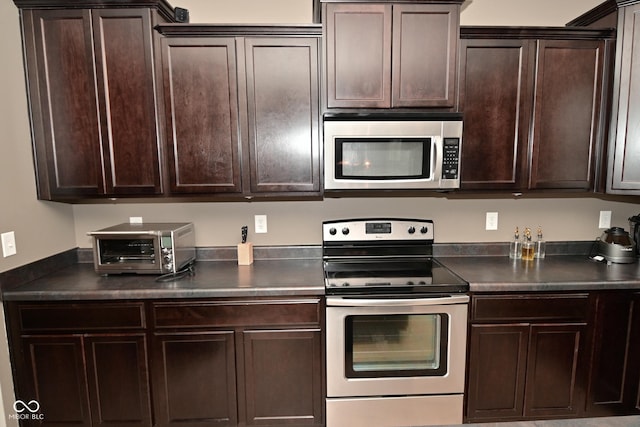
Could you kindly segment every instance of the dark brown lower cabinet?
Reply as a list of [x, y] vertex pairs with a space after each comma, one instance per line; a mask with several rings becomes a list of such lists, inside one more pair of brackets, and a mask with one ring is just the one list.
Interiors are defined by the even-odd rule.
[[[78, 303], [25, 303], [5, 303], [15, 387], [16, 399], [25, 402], [38, 401], [38, 411], [21, 420], [21, 425], [68, 426], [152, 426], [152, 412], [149, 381], [148, 355], [143, 304], [126, 302]], [[29, 412], [37, 406], [31, 403]]]
[[234, 338], [234, 331], [217, 331], [215, 332], [167, 334], [158, 334], [154, 340], [154, 391], [156, 420], [157, 426], [183, 426], [202, 427], [214, 425], [219, 426], [237, 426], [236, 384]]
[[205, 301], [175, 301], [154, 303], [152, 309], [153, 345], [153, 390], [158, 426], [176, 427], [305, 425], [310, 426], [323, 426], [324, 375], [322, 341], [323, 307], [319, 298], [287, 298], [283, 299], [241, 299]]
[[598, 293], [596, 301], [594, 331], [594, 348], [590, 372], [587, 411], [590, 416], [605, 416], [635, 414], [640, 413], [640, 293], [628, 291]]
[[583, 415], [585, 398], [585, 372], [588, 352], [587, 341], [589, 306], [589, 294], [511, 294], [507, 295], [476, 295], [472, 297], [470, 336], [468, 352], [468, 377], [466, 418], [468, 422], [476, 422], [578, 417]]
[[321, 340], [321, 335], [318, 329], [288, 330], [248, 330], [243, 332], [244, 362], [244, 383], [241, 387], [244, 391], [242, 411], [245, 415], [246, 425], [322, 425], [322, 386], [323, 376]]
[[21, 420], [21, 426], [182, 427], [237, 426], [323, 426], [324, 372], [323, 344], [324, 306], [320, 297], [292, 297], [288, 298], [246, 298], [205, 300], [72, 302], [49, 303], [5, 302], [5, 308], [17, 401], [28, 403], [35, 399], [39, 406], [34, 418]]
[[38, 415], [42, 415], [42, 420], [26, 420], [25, 425], [50, 425], [151, 426], [151, 410], [147, 363], [146, 340], [143, 334], [116, 334], [112, 335], [60, 335], [52, 336], [40, 335], [23, 337], [20, 344], [24, 355], [24, 369], [17, 376], [17, 399], [26, 402], [36, 400], [40, 406]]

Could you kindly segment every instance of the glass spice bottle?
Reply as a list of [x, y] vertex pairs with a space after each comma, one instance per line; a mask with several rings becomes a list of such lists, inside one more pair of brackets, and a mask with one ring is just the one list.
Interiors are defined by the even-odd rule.
[[522, 260], [528, 261], [532, 261], [534, 258], [535, 249], [534, 246], [535, 246], [531, 239], [531, 231], [529, 228], [525, 228], [524, 239], [522, 243]]
[[512, 259], [520, 259], [522, 255], [521, 249], [522, 243], [520, 239], [518, 226], [515, 228], [514, 237], [510, 244], [509, 257]]
[[540, 259], [541, 259], [545, 258], [546, 250], [546, 243], [543, 239], [543, 235], [542, 230], [540, 225], [537, 230], [537, 239], [535, 243], [535, 253], [534, 257]]

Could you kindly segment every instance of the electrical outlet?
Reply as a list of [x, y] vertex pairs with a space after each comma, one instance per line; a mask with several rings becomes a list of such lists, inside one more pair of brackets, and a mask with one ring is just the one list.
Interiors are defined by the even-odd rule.
[[267, 233], [267, 216], [265, 215], [255, 215], [254, 217], [255, 233]]
[[143, 222], [143, 218], [141, 217], [129, 217], [129, 223], [132, 224], [142, 224]]
[[9, 232], [3, 233], [0, 236], [2, 244], [3, 257], [6, 257], [16, 255], [17, 251], [15, 241], [15, 235], [13, 231]]
[[487, 212], [486, 215], [486, 222], [485, 229], [488, 230], [497, 230], [498, 228], [498, 212]]
[[611, 222], [611, 216], [612, 212], [610, 211], [600, 211], [599, 220], [599, 228], [602, 229], [606, 229], [610, 228]]

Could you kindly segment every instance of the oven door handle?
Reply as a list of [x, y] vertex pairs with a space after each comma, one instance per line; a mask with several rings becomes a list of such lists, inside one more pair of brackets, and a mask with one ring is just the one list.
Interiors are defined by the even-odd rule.
[[361, 298], [327, 297], [326, 302], [327, 306], [363, 307], [372, 307], [376, 306], [385, 307], [396, 306], [394, 307], [415, 306], [427, 306], [451, 304], [463, 304], [469, 302], [469, 295], [442, 295], [440, 296], [433, 296], [417, 298], [391, 298], [387, 297], [377, 298]]

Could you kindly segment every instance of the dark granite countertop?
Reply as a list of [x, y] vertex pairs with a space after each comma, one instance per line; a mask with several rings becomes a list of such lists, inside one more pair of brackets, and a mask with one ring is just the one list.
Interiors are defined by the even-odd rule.
[[619, 416], [615, 417], [589, 418], [575, 419], [553, 420], [523, 421], [503, 422], [472, 424], [459, 425], [462, 427], [635, 427], [640, 426], [640, 416]]
[[81, 263], [70, 266], [27, 283], [3, 289], [2, 299], [29, 301], [132, 299], [187, 298], [208, 298], [274, 296], [324, 295], [324, 286], [322, 264], [320, 259], [298, 259], [294, 260], [258, 260], [248, 266], [239, 266], [233, 261], [205, 261], [195, 263], [195, 275], [178, 280], [166, 282], [157, 282], [154, 275], [120, 275], [102, 276], [94, 272], [93, 264]]
[[626, 264], [610, 264], [593, 261], [582, 255], [573, 255], [569, 256], [550, 256], [532, 261], [512, 260], [505, 256], [484, 256], [438, 257], [438, 260], [470, 284], [470, 291], [475, 292], [543, 291], [566, 291], [616, 289], [640, 289], [640, 263]]
[[[17, 272], [2, 284], [2, 299], [30, 301], [186, 298], [210, 298], [272, 296], [324, 295], [324, 285], [322, 263], [319, 255], [306, 258], [294, 259], [259, 259], [249, 266], [238, 266], [235, 261], [215, 261], [199, 260], [195, 265], [195, 275], [168, 282], [157, 282], [154, 275], [123, 275], [101, 276], [94, 272], [92, 263], [83, 262], [75, 263], [61, 269], [54, 269], [38, 278], [16, 281], [15, 276], [25, 275], [23, 271]], [[453, 255], [439, 254], [437, 259], [469, 283], [471, 292], [582, 291], [610, 289], [640, 289], [640, 263], [608, 265], [590, 260], [586, 255], [554, 255], [535, 261], [510, 260], [506, 255], [481, 256], [469, 254], [465, 255]]]

